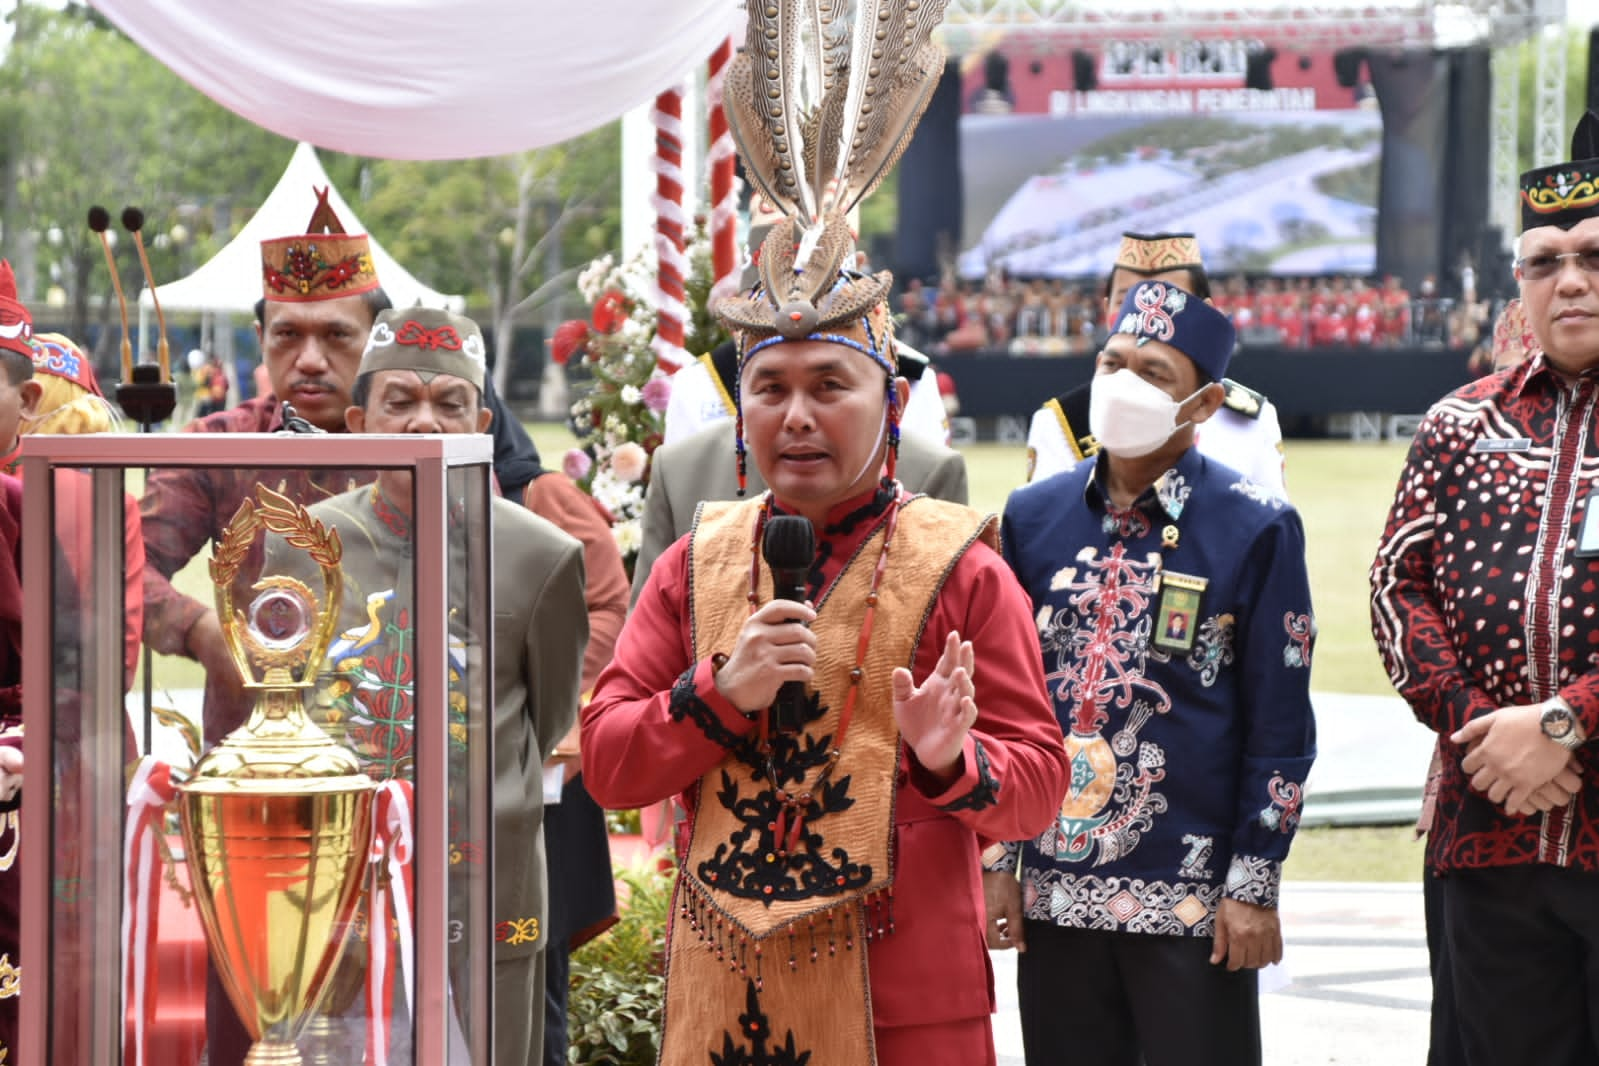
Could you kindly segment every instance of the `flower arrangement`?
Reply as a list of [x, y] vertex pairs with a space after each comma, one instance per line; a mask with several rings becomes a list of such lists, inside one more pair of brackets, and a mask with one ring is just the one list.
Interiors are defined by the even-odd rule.
[[[652, 454], [663, 438], [664, 420], [672, 379], [657, 368], [653, 344], [656, 333], [654, 253], [643, 250], [619, 265], [609, 253], [591, 262], [578, 277], [578, 289], [592, 309], [588, 319], [564, 322], [551, 338], [551, 357], [563, 366], [580, 357], [592, 374], [592, 386], [571, 405], [571, 422], [579, 444], [563, 456], [563, 471], [607, 510], [619, 549], [630, 575], [642, 541], [641, 523]], [[695, 355], [709, 350], [725, 336], [704, 307], [711, 283], [710, 244], [703, 228], [695, 228], [688, 247], [691, 271], [685, 285], [691, 315], [684, 346]]]

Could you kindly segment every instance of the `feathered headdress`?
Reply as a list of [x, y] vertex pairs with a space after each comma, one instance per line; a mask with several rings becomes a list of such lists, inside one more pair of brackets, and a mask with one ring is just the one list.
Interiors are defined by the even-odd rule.
[[[929, 39], [942, 20], [947, 0], [749, 0], [747, 44], [728, 67], [724, 102], [730, 128], [749, 181], [787, 217], [772, 228], [759, 251], [759, 282], [748, 295], [720, 300], [715, 313], [739, 340], [741, 366], [752, 354], [784, 341], [821, 339], [854, 347], [886, 369], [893, 438], [897, 444], [893, 350], [887, 298], [893, 277], [886, 271], [867, 276], [844, 268], [855, 247], [846, 214], [880, 184], [903, 153], [944, 69], [944, 52]], [[738, 436], [741, 486], [745, 461], [741, 414]]]

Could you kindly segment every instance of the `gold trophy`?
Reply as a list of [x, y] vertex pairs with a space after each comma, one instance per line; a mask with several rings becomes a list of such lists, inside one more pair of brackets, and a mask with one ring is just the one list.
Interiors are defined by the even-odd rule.
[[[369, 859], [374, 782], [360, 771], [355, 755], [311, 721], [305, 705], [337, 625], [342, 589], [340, 540], [299, 505], [260, 486], [254, 501], [247, 497], [231, 521], [210, 565], [222, 628], [231, 653], [256, 700], [249, 720], [200, 760], [179, 799], [188, 868], [211, 955], [237, 1013], [254, 1039], [245, 1066], [302, 1066], [295, 1041], [320, 1000], [342, 953]], [[275, 532], [322, 568], [322, 602], [306, 584], [284, 575], [264, 575], [252, 588], [255, 596], [243, 611], [235, 607], [232, 584], [259, 531]]]

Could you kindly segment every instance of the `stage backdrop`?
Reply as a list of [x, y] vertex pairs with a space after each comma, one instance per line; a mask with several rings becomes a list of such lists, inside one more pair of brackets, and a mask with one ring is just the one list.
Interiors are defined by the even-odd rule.
[[1195, 231], [1212, 272], [1243, 271], [1280, 274], [1373, 273], [1377, 266], [1378, 200], [1383, 127], [1366, 66], [1350, 67], [1346, 55], [1343, 85], [1332, 51], [1265, 51], [1260, 42], [1106, 42], [1092, 50], [1044, 53], [1035, 42], [1010, 43], [967, 64], [961, 124], [965, 216], [960, 273], [973, 279], [998, 266], [1021, 276], [1098, 277], [1112, 261], [1122, 232]]

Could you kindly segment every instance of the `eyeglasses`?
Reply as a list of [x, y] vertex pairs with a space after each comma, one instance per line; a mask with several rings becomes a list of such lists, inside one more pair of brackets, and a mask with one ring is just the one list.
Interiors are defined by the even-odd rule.
[[1579, 251], [1556, 254], [1541, 254], [1523, 257], [1516, 260], [1514, 265], [1522, 279], [1532, 281], [1546, 280], [1558, 273], [1564, 260], [1575, 260], [1581, 271], [1587, 274], [1599, 274], [1599, 248], [1592, 248]]

